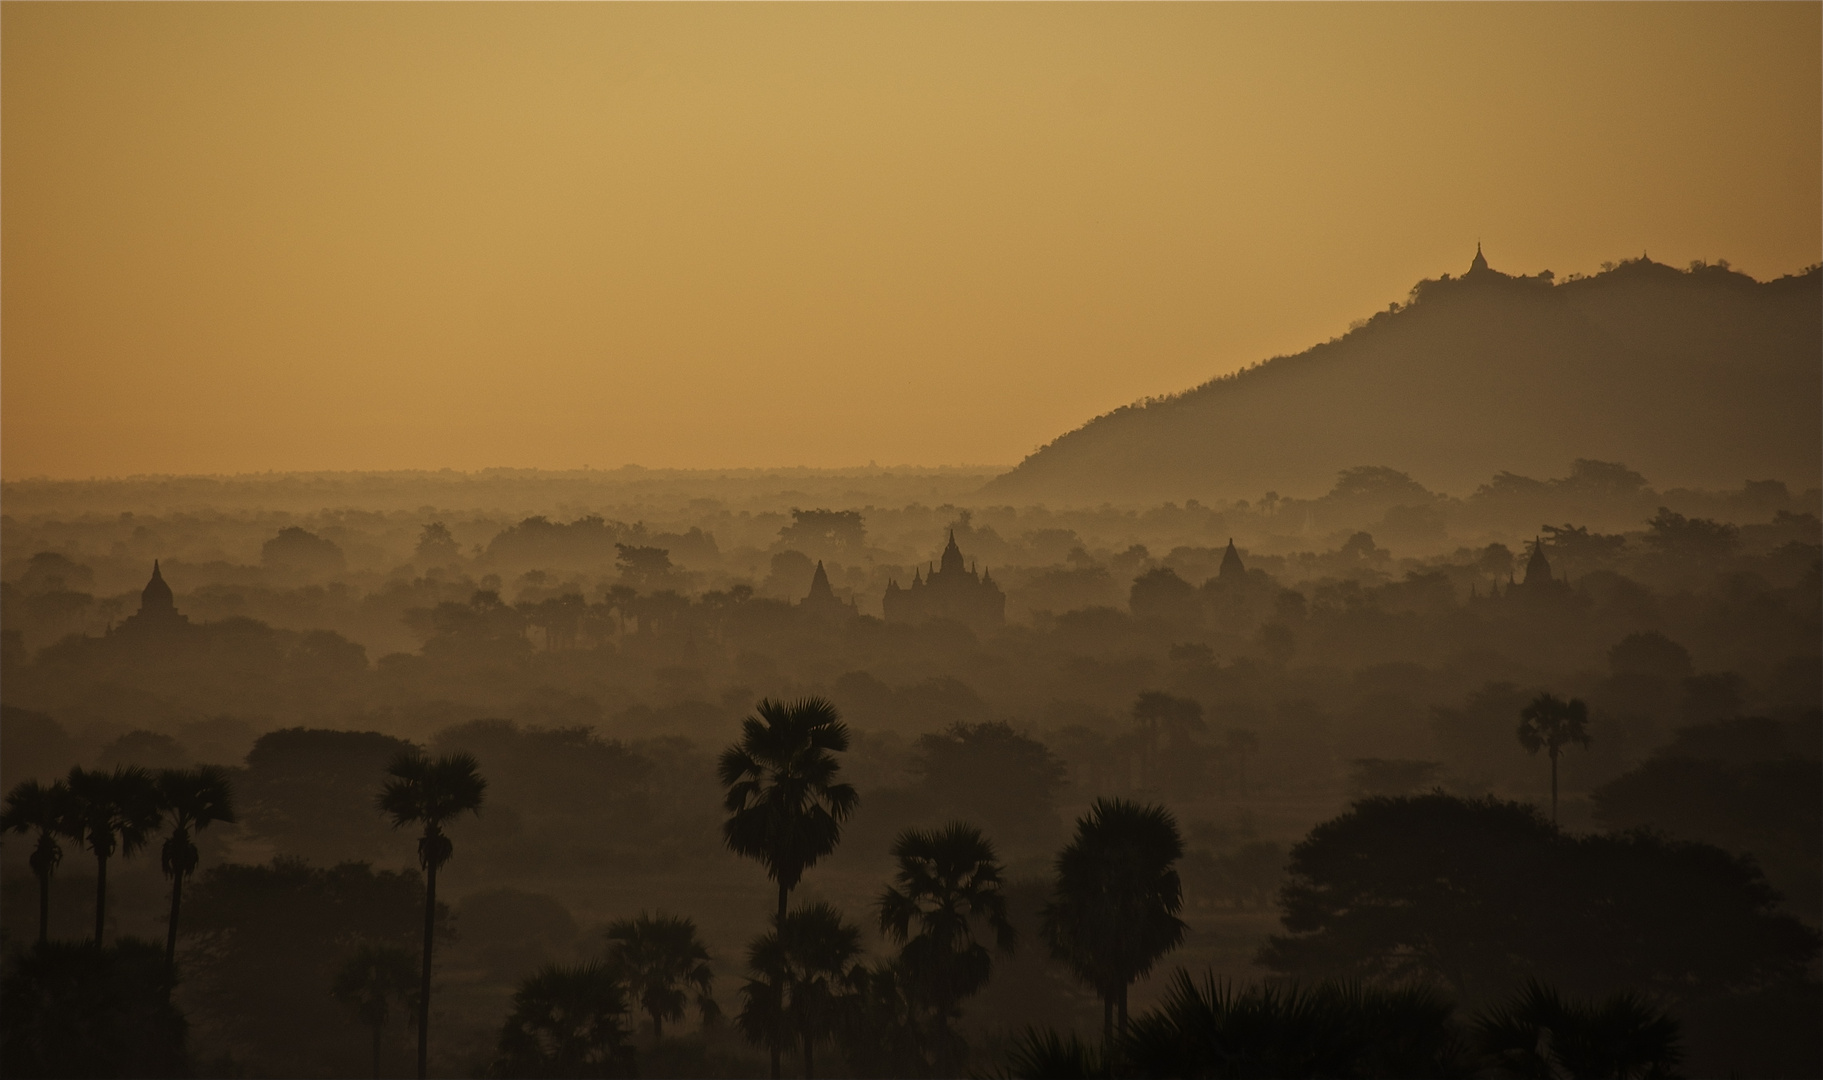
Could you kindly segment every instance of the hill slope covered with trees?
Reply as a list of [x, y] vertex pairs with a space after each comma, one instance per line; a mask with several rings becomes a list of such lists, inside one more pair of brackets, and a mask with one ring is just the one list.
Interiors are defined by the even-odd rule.
[[1495, 472], [1550, 473], [1576, 457], [1620, 461], [1673, 485], [1733, 487], [1748, 479], [1779, 479], [1803, 490], [1818, 484], [1823, 402], [1823, 275], [1818, 268], [1764, 283], [1719, 264], [1677, 269], [1641, 257], [1589, 277], [1511, 276], [1489, 269], [1480, 258], [1467, 275], [1420, 282], [1405, 305], [1393, 305], [1342, 336], [1293, 356], [1278, 357], [1181, 394], [1122, 407], [1058, 438], [988, 485], [983, 495], [1063, 505], [1248, 497], [1273, 489], [1289, 496], [1323, 490], [1343, 468], [1377, 464], [1408, 472], [1429, 486], [1464, 493]]

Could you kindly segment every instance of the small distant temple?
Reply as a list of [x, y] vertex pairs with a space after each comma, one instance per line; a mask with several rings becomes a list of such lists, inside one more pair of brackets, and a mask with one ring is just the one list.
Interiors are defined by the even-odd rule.
[[187, 627], [189, 623], [188, 617], [178, 612], [175, 606], [173, 591], [163, 578], [159, 563], [155, 560], [152, 576], [141, 595], [141, 606], [137, 612], [123, 621], [117, 632], [124, 633], [159, 633]]
[[834, 620], [844, 619], [858, 614], [857, 605], [852, 601], [844, 602], [835, 595], [822, 562], [820, 559], [816, 564], [809, 592], [797, 606], [806, 613]]
[[1246, 570], [1231, 537], [1218, 570], [1217, 580], [1224, 583], [1238, 583], [1246, 580]]
[[[1568, 580], [1555, 576], [1544, 553], [1541, 538], [1535, 538], [1521, 580], [1513, 581], [1511, 574], [1504, 588], [1496, 581], [1488, 593], [1490, 599], [1519, 599], [1529, 597], [1540, 597], [1570, 593]], [[1471, 599], [1477, 598], [1471, 589]]]
[[936, 620], [956, 620], [975, 628], [1004, 626], [1006, 596], [986, 571], [979, 573], [966, 565], [952, 531], [939, 563], [925, 572], [916, 571], [909, 587], [901, 588], [895, 580], [889, 580], [883, 600], [885, 620], [890, 623], [918, 623]]

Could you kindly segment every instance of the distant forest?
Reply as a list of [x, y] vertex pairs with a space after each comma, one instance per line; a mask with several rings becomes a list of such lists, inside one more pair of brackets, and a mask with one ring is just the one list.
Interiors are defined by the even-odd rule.
[[[172, 818], [108, 861], [102, 954], [55, 952], [94, 935], [97, 859], [69, 838], [55, 873], [45, 949], [32, 954], [41, 896], [30, 827], [6, 835], [0, 879], [10, 1001], [32, 1006], [83, 962], [162, 989], [140, 1020], [176, 1040], [162, 1070], [229, 1076], [406, 1074], [416, 1050], [409, 992], [415, 979], [426, 901], [421, 822], [397, 829], [375, 800], [399, 761], [470, 757], [486, 798], [444, 826], [453, 849], [437, 880], [431, 1071], [439, 1075], [553, 1075], [530, 1013], [570, 994], [604, 1009], [590, 1075], [767, 1075], [776, 1050], [788, 1075], [1099, 1075], [1102, 1069], [1176, 1076], [1208, 1066], [1182, 1048], [1247, 1016], [1353, 1031], [1370, 1016], [1400, 1016], [1407, 1057], [1369, 1039], [1277, 1065], [1275, 1075], [1615, 1074], [1538, 1058], [1539, 1032], [1630, 1030], [1642, 1063], [1697, 1074], [1816, 1075], [1822, 921], [1823, 493], [1753, 473], [1712, 489], [1660, 487], [1627, 464], [1581, 458], [1535, 476], [1495, 471], [1454, 495], [1386, 464], [1344, 466], [1308, 492], [1077, 509], [1006, 504], [969, 470], [764, 474], [613, 473], [152, 479], [7, 485], [0, 572], [0, 787], [218, 765], [236, 814], [194, 831], [195, 865], [172, 940], [176, 986], [158, 981], [174, 903], [161, 852]], [[801, 701], [826, 701], [845, 734], [823, 748], [856, 798], [828, 851], [804, 870], [781, 923], [771, 857], [730, 845], [731, 749], [765, 757], [745, 719]], [[1072, 915], [1106, 818], [1111, 834], [1151, 837], [1161, 936], [1140, 968], [1097, 968], [1093, 914]], [[968, 859], [982, 890], [969, 969], [918, 967], [931, 925], [887, 919], [886, 889], [928, 898], [921, 853]], [[1005, 598], [1004, 617], [884, 619], [884, 589], [926, 579], [952, 535], [970, 575], [985, 569]], [[688, 978], [639, 1005], [631, 948], [677, 930]], [[823, 976], [800, 965], [803, 941], [840, 945]], [[1316, 1043], [1262, 1034], [1261, 1055]]]

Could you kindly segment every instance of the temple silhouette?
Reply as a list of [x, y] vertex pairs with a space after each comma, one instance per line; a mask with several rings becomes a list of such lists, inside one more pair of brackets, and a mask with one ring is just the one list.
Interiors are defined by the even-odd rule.
[[155, 560], [151, 578], [141, 593], [141, 604], [137, 612], [125, 619], [115, 632], [125, 634], [166, 633], [189, 626], [189, 618], [176, 610], [173, 591], [163, 578], [159, 563]]
[[912, 624], [937, 620], [955, 620], [980, 630], [1004, 625], [1006, 596], [986, 571], [978, 573], [966, 564], [952, 530], [939, 562], [926, 572], [916, 571], [909, 587], [901, 588], [895, 579], [889, 580], [883, 600], [884, 617], [887, 622]]
[[857, 605], [852, 601], [843, 601], [836, 596], [830, 583], [822, 561], [818, 559], [808, 594], [797, 604], [801, 610], [812, 615], [833, 620], [841, 620], [858, 614]]
[[[1497, 580], [1490, 588], [1487, 600], [1520, 600], [1567, 596], [1571, 594], [1567, 579], [1555, 576], [1544, 552], [1541, 538], [1535, 538], [1521, 579], [1514, 580], [1511, 573], [1504, 589]], [[1471, 602], [1481, 599], [1471, 585]]]

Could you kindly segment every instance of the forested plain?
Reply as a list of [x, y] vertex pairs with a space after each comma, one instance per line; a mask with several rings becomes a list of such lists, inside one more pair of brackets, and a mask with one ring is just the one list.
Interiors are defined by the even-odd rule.
[[[1063, 509], [984, 502], [985, 470], [392, 474], [9, 482], [4, 495], [0, 787], [119, 775], [214, 777], [232, 794], [232, 813], [186, 832], [194, 859], [172, 867], [173, 806], [106, 860], [105, 954], [76, 948], [96, 935], [98, 861], [90, 841], [63, 833], [40, 947], [41, 847], [29, 822], [6, 834], [1, 874], [8, 1056], [10, 1074], [61, 1050], [19, 1026], [94, 969], [163, 1003], [108, 1020], [131, 1047], [91, 1070], [261, 1076], [409, 1075], [418, 1049], [412, 1008], [426, 920], [426, 870], [436, 870], [429, 1068], [434, 1075], [962, 1075], [1414, 1075], [1818, 1074], [1822, 692], [1819, 492], [1746, 476], [1731, 490], [1661, 489], [1622, 463], [1567, 459], [1558, 477], [1499, 474], [1454, 495], [1387, 467], [1346, 469], [1328, 490], [1201, 504]], [[829, 811], [827, 843], [791, 872], [772, 841], [740, 832], [741, 784], [768, 774], [766, 737], [793, 725], [825, 770], [806, 803]], [[1005, 620], [886, 620], [882, 595], [927, 573], [951, 539], [1005, 594]], [[1128, 970], [1106, 965], [1087, 882], [1112, 834], [1151, 854]], [[485, 792], [426, 832], [423, 806], [398, 802], [416, 767], [469, 760]], [[184, 623], [133, 622], [156, 560]], [[1576, 1037], [1626, 1030], [1637, 1060], [1575, 1058]], [[969, 893], [948, 931], [930, 913], [943, 873]], [[612, 1004], [561, 1039], [551, 1001]], [[819, 564], [837, 604], [806, 604]], [[686, 958], [655, 983], [648, 949]], [[1406, 1031], [1400, 1047], [1351, 1034]]]

